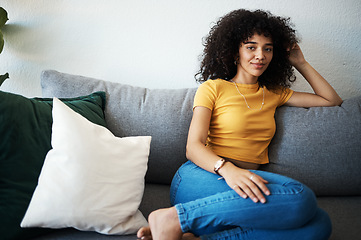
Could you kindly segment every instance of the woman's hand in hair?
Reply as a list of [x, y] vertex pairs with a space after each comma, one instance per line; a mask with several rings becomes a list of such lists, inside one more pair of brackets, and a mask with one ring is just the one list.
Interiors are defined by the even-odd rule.
[[293, 66], [297, 68], [307, 63], [300, 47], [298, 44], [294, 44], [289, 50], [289, 60], [292, 65]]

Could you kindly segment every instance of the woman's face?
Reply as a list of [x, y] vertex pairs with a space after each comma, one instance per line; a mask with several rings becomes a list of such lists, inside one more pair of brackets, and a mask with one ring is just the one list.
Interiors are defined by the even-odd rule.
[[255, 34], [243, 43], [241, 45], [239, 49], [239, 59], [237, 65], [237, 74], [241, 74], [245, 79], [253, 79], [253, 81], [263, 74], [263, 73], [267, 68], [273, 57], [273, 43], [272, 39], [263, 35]]

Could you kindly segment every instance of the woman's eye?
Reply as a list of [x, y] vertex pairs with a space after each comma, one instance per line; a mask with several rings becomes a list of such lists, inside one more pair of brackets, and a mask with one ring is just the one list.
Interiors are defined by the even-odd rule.
[[248, 46], [247, 49], [252, 50], [254, 50], [256, 48], [252, 46]]
[[272, 52], [274, 50], [271, 48], [266, 48], [265, 50], [268, 52]]

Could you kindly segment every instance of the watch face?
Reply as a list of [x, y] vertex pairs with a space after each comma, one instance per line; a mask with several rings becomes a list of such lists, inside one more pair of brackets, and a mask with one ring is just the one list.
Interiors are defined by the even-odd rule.
[[222, 165], [223, 161], [219, 160], [219, 162], [218, 160], [215, 166], [216, 169], [220, 167]]
[[218, 172], [218, 170], [222, 167], [225, 162], [225, 160], [223, 159], [221, 159], [217, 161], [214, 167], [214, 172], [218, 174], [219, 176], [220, 174]]

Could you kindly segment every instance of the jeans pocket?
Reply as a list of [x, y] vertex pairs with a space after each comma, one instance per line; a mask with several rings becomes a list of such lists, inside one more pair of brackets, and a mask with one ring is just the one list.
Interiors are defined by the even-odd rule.
[[176, 197], [178, 190], [178, 188], [181, 182], [181, 177], [179, 173], [179, 171], [177, 171], [173, 178], [170, 189], [170, 201], [172, 206], [174, 206], [176, 203]]

